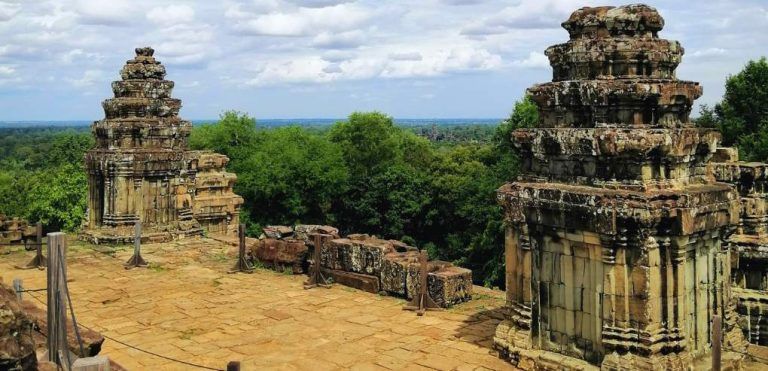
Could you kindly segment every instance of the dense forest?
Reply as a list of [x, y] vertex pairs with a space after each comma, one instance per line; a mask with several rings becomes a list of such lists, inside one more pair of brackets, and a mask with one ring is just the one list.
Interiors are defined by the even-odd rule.
[[[337, 226], [345, 233], [359, 232], [400, 239], [427, 249], [432, 257], [455, 262], [472, 270], [478, 283], [503, 287], [503, 229], [501, 208], [496, 204], [495, 191], [500, 185], [516, 176], [519, 164], [509, 134], [516, 128], [532, 126], [537, 120], [536, 106], [527, 98], [517, 103], [510, 117], [497, 125], [397, 126], [391, 117], [379, 112], [353, 113], [347, 119], [328, 126], [294, 126], [264, 127], [245, 113], [225, 112], [217, 122], [195, 126], [190, 138], [192, 149], [210, 149], [231, 157], [228, 169], [239, 175], [235, 191], [246, 199], [242, 214], [250, 235], [258, 235], [262, 226], [269, 224], [322, 223]], [[94, 144], [87, 127], [72, 128], [0, 129], [0, 213], [43, 222], [49, 230], [77, 231], [86, 212], [86, 179], [83, 166], [83, 153]], [[695, 123], [722, 130], [725, 145], [737, 145], [744, 160], [768, 161], [768, 63], [764, 59], [749, 62], [741, 72], [727, 78], [724, 99], [713, 107], [703, 106]]]

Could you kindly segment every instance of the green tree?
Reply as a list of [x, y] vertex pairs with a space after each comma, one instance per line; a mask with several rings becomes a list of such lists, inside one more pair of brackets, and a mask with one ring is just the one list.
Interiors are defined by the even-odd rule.
[[512, 141], [512, 132], [518, 129], [535, 127], [539, 119], [538, 108], [529, 95], [526, 95], [520, 100], [516, 102], [513, 111], [508, 118], [503, 121], [497, 128], [494, 138], [496, 144], [500, 151], [507, 152], [514, 152], [515, 150]]
[[322, 136], [310, 134], [298, 126], [272, 129], [264, 132], [260, 132], [252, 146], [247, 147], [248, 157], [235, 163], [239, 178], [234, 191], [244, 196], [249, 215], [253, 224], [263, 225], [274, 223], [291, 224], [299, 222], [314, 223], [332, 223], [335, 219], [331, 211], [332, 202], [344, 192], [347, 182], [348, 173], [343, 160], [341, 150]]
[[253, 148], [257, 140], [256, 122], [254, 118], [248, 116], [247, 114], [235, 111], [226, 111], [220, 116], [220, 120], [215, 123], [201, 125], [193, 129], [189, 139], [190, 148], [195, 149], [208, 149], [225, 155], [235, 162], [247, 158], [249, 149]]
[[29, 203], [23, 217], [30, 221], [40, 221], [50, 230], [75, 231], [79, 228], [84, 218], [87, 205], [86, 193], [87, 189], [85, 185], [87, 181], [85, 173], [81, 165], [64, 164], [56, 168], [47, 169], [35, 173], [30, 180], [32, 185], [28, 199]]
[[740, 72], [727, 78], [723, 100], [712, 108], [706, 106], [702, 106], [699, 117], [693, 121], [703, 127], [712, 127], [721, 131], [724, 145], [729, 146], [738, 146], [741, 160], [754, 161], [768, 161], [768, 62], [764, 57], [756, 61], [749, 61]]
[[347, 121], [339, 122], [332, 127], [329, 134], [330, 140], [340, 146], [343, 152], [344, 159], [352, 174], [363, 176], [379, 172], [396, 161], [396, 146], [394, 142], [396, 138], [392, 135], [396, 130], [391, 117], [379, 112], [364, 113], [356, 112], [350, 115]]

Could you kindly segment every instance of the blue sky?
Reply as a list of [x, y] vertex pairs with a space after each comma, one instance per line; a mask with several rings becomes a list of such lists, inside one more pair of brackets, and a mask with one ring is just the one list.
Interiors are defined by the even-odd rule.
[[[339, 118], [357, 110], [379, 110], [400, 118], [458, 118], [505, 117], [529, 85], [550, 80], [552, 74], [542, 51], [549, 45], [566, 41], [568, 33], [559, 26], [573, 10], [586, 5], [621, 5], [614, 1], [528, 0], [496, 1], [468, 0], [256, 0], [188, 1], [138, 0], [0, 0], [0, 120], [97, 120], [103, 117], [100, 102], [111, 96], [110, 81], [118, 79], [119, 70], [137, 46], [152, 46], [168, 71], [168, 78], [176, 82], [174, 96], [183, 100], [182, 117], [189, 119], [215, 118], [224, 110], [236, 109], [261, 118]], [[738, 72], [748, 60], [768, 54], [768, 0], [688, 1], [667, 0], [648, 3], [660, 11], [667, 23], [660, 36], [681, 41], [687, 51], [677, 77], [702, 82], [705, 92], [699, 103], [714, 103], [722, 97], [725, 76]]]

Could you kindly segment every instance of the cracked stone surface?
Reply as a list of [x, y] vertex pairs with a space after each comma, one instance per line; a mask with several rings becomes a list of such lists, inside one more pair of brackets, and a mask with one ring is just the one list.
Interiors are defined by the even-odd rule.
[[[68, 256], [69, 285], [79, 322], [107, 336], [165, 355], [213, 367], [224, 368], [229, 361], [240, 360], [244, 369], [349, 370], [508, 370], [512, 366], [499, 358], [492, 348], [493, 334], [502, 317], [503, 293], [475, 286], [473, 300], [443, 311], [429, 312], [423, 317], [402, 309], [405, 300], [368, 293], [338, 285], [330, 289], [304, 290], [302, 285], [307, 276], [287, 275], [260, 268], [252, 274], [226, 274], [235, 260], [235, 248], [210, 239], [190, 238], [175, 242], [143, 245], [142, 254], [150, 264], [150, 268], [125, 270], [122, 265], [132, 252], [130, 248], [117, 249], [71, 241]], [[107, 338], [100, 352], [128, 369], [184, 370], [189, 368], [130, 349]], [[26, 287], [35, 288], [45, 284], [45, 271], [15, 269], [14, 265], [26, 262], [31, 256], [31, 252], [15, 252], [0, 259], [0, 277], [9, 282], [15, 277], [22, 278]]]

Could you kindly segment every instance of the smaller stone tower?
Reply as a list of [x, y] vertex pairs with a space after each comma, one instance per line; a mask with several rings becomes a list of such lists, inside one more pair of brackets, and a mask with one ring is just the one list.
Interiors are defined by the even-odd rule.
[[[153, 57], [154, 49], [137, 47], [135, 58], [128, 61], [121, 71], [122, 80], [111, 83], [115, 97], [103, 102], [105, 118], [92, 124], [92, 130], [96, 144], [85, 156], [89, 190], [87, 220], [82, 237], [95, 243], [125, 243], [133, 240], [133, 226], [138, 221], [142, 222], [144, 239], [158, 241], [203, 234], [203, 229], [195, 214], [205, 220], [204, 226], [212, 232], [222, 233], [233, 232], [239, 222], [239, 207], [244, 200], [231, 192], [236, 175], [224, 171], [226, 156], [204, 152], [187, 152], [187, 144], [192, 125], [178, 116], [182, 101], [171, 97], [173, 82], [165, 79], [165, 67]], [[202, 186], [201, 205], [195, 208], [198, 182]], [[198, 166], [202, 160], [205, 180], [197, 182]]]

